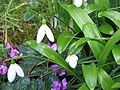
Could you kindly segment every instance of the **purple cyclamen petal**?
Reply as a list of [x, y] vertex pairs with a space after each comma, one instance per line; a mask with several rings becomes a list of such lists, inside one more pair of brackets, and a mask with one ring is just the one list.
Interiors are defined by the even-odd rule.
[[7, 66], [6, 66], [2, 64], [0, 64], [0, 74], [2, 75], [6, 74], [8, 70]]
[[85, 2], [84, 5], [86, 8], [88, 6], [88, 2]]
[[55, 52], [57, 49], [57, 44], [55, 43], [51, 45], [51, 49], [52, 47]]
[[59, 71], [59, 76], [62, 76], [66, 74], [66, 72], [65, 71], [61, 71], [60, 73]]
[[51, 44], [50, 43], [46, 44], [51, 47]]
[[11, 43], [6, 43], [6, 49], [11, 49], [13, 47], [9, 44]]
[[67, 89], [67, 85], [66, 78], [64, 78], [61, 83], [62, 83], [62, 88], [63, 90]]
[[59, 82], [57, 81], [53, 81], [53, 87], [55, 88], [59, 87]]
[[54, 67], [58, 67], [60, 65], [55, 64], [50, 66], [52, 67], [50, 68], [54, 68], [52, 69], [53, 70], [59, 69]]

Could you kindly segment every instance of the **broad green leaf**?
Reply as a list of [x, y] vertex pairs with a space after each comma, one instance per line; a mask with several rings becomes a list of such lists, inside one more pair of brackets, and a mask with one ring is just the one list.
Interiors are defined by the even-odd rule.
[[111, 25], [105, 22], [99, 27], [100, 32], [102, 32], [102, 33], [111, 35], [115, 32], [114, 31]]
[[110, 7], [110, 3], [109, 0], [93, 0], [95, 1], [95, 5], [103, 10], [108, 9]]
[[110, 76], [101, 68], [98, 70], [98, 80], [101, 85], [103, 89], [104, 90], [116, 90], [111, 88], [111, 87], [114, 83], [114, 82]]
[[120, 64], [120, 45], [116, 45], [112, 50], [113, 55], [117, 64]]
[[33, 48], [34, 48], [38, 45], [36, 41], [37, 40], [31, 40], [27, 41], [24, 43]]
[[[102, 12], [101, 13], [100, 11], [99, 16], [103, 16], [109, 18], [111, 20], [120, 28], [120, 13], [116, 11], [104, 11]], [[97, 1], [99, 0], [95, 0]]]
[[74, 36], [75, 35], [69, 32], [64, 32], [58, 36], [57, 44], [58, 46], [58, 52], [61, 53], [63, 52], [70, 43]]
[[36, 16], [34, 15], [36, 14], [34, 14], [30, 12], [25, 12], [23, 15], [23, 20], [25, 21], [29, 21]]
[[118, 81], [117, 83], [113, 84], [112, 88], [120, 88], [120, 83]]
[[96, 88], [97, 78], [97, 69], [95, 64], [93, 63], [89, 65], [86, 65], [82, 64], [82, 69], [84, 78], [87, 85], [90, 89], [90, 90], [94, 90], [95, 86]]
[[89, 4], [88, 6], [84, 8], [84, 11], [88, 14], [89, 14], [95, 11], [99, 11], [100, 9], [100, 8], [93, 4]]
[[[85, 37], [96, 38], [101, 38], [101, 35], [99, 31], [91, 19], [87, 14], [85, 11], [80, 8], [78, 8], [72, 5], [61, 4], [62, 7], [67, 11], [68, 11], [68, 12], [77, 24], [82, 31], [84, 33]], [[89, 41], [88, 43], [93, 53], [98, 60], [100, 54], [103, 47], [104, 46], [102, 46], [97, 42], [93, 41]]]
[[86, 84], [84, 84], [77, 90], [89, 90], [89, 89]]
[[50, 61], [52, 61], [57, 64], [61, 66], [67, 70], [69, 71], [67, 72], [69, 72], [75, 76], [81, 81], [82, 81], [82, 80], [78, 74], [77, 72], [76, 74], [76, 71], [70, 67], [66, 61], [56, 52], [50, 47], [47, 45], [43, 43], [39, 43], [37, 47], [35, 49], [39, 52], [45, 56], [50, 59], [53, 59]]
[[117, 31], [116, 31], [108, 41], [105, 46], [103, 50], [100, 55], [99, 59], [99, 63], [100, 65], [104, 64], [110, 52], [115, 44], [116, 43], [120, 40], [120, 29]]
[[39, 8], [39, 4], [40, 4], [38, 0], [29, 0], [29, 4], [30, 8], [35, 9]]

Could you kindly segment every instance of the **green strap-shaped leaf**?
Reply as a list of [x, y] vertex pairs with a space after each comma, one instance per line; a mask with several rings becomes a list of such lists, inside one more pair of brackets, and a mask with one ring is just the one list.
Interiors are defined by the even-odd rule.
[[99, 11], [101, 9], [99, 7], [93, 4], [89, 4], [88, 6], [84, 8], [84, 11], [88, 14], [89, 14], [95, 11]]
[[61, 53], [64, 51], [71, 41], [73, 38], [74, 36], [75, 35], [69, 32], [65, 32], [61, 34], [60, 34], [57, 41], [58, 48], [58, 52]]
[[103, 89], [104, 90], [116, 90], [111, 88], [114, 83], [114, 82], [110, 76], [101, 68], [98, 70], [98, 80], [101, 85]]
[[100, 65], [104, 64], [107, 58], [107, 57], [115, 44], [117, 42], [120, 40], [120, 29], [117, 31], [116, 31], [110, 39], [110, 41], [109, 39], [105, 46], [103, 50], [100, 55], [99, 62]]
[[52, 48], [47, 45], [43, 43], [39, 43], [37, 47], [35, 49], [42, 54], [47, 57], [51, 59], [53, 60], [51, 61], [53, 61], [57, 64], [61, 66], [67, 70], [69, 71], [67, 72], [69, 72], [75, 76], [81, 81], [82, 81], [82, 80], [79, 75], [75, 72], [75, 70], [71, 68], [65, 60], [59, 55], [57, 55], [59, 54], [52, 49]]
[[112, 50], [113, 55], [117, 64], [120, 64], [120, 45], [116, 45]]
[[77, 90], [89, 90], [89, 89], [86, 84], [84, 84]]
[[[102, 12], [101, 13], [100, 11], [99, 16], [103, 16], [109, 18], [111, 20], [120, 28], [120, 13], [116, 11], [104, 11]], [[99, 0], [95, 0], [97, 1]]]
[[[80, 8], [78, 8], [72, 5], [61, 4], [61, 5], [64, 9], [68, 11], [71, 16], [77, 24], [79, 27], [83, 32], [85, 36], [85, 37], [96, 38], [101, 38], [100, 32], [99, 31], [95, 25], [94, 24], [90, 17], [89, 17], [85, 11]], [[103, 47], [97, 42], [93, 41], [90, 41], [89, 44], [90, 48], [91, 48], [93, 53], [97, 59], [99, 58], [99, 54], [100, 54]], [[84, 30], [83, 28], [84, 25]]]
[[118, 82], [116, 83], [111, 87], [114, 88], [120, 88], [120, 82]]
[[90, 90], [94, 90], [95, 86], [96, 88], [97, 78], [97, 69], [95, 64], [93, 63], [89, 65], [86, 65], [82, 64], [82, 69], [84, 77], [85, 80], [87, 85], [90, 89]]

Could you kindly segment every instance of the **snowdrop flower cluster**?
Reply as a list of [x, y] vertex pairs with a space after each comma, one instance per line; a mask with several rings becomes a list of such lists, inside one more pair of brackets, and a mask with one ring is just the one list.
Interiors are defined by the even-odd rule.
[[78, 57], [74, 54], [72, 55], [67, 56], [66, 61], [72, 68], [75, 68], [77, 65]]
[[24, 77], [24, 73], [22, 69], [18, 64], [14, 63], [15, 64], [11, 64], [8, 70], [8, 71], [7, 75], [8, 79], [9, 82], [13, 82], [16, 76], [16, 74], [21, 77]]
[[46, 20], [44, 18], [42, 21], [42, 24], [38, 31], [37, 36], [37, 43], [40, 43], [43, 39], [46, 33], [47, 38], [52, 42], [54, 42], [54, 38], [53, 34], [51, 30], [46, 24]]

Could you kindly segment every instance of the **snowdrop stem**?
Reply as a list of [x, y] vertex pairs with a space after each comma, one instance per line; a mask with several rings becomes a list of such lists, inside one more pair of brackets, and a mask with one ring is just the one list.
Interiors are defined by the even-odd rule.
[[16, 62], [13, 60], [11, 60], [11, 64], [14, 64]]

